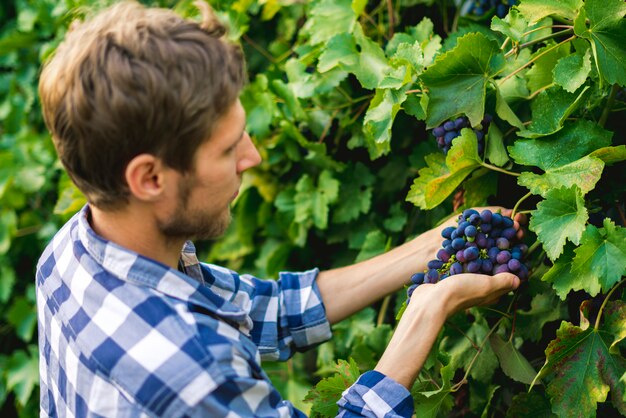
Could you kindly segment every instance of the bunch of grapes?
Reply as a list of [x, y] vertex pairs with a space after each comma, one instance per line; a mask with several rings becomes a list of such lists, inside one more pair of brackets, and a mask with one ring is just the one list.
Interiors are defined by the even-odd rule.
[[[461, 130], [471, 126], [468, 118], [463, 116], [453, 120], [448, 120], [441, 125], [433, 129], [432, 133], [436, 137], [439, 148], [443, 150], [444, 154], [447, 154], [451, 147], [453, 140], [461, 135]], [[476, 135], [478, 142], [478, 152], [482, 157], [485, 147], [485, 135], [492, 120], [492, 116], [486, 113], [481, 123], [473, 129]]]
[[459, 216], [456, 227], [452, 226], [445, 228], [442, 232], [443, 241], [441, 249], [437, 252], [436, 259], [429, 261], [427, 265], [428, 269], [423, 272], [415, 273], [411, 278], [411, 284], [407, 291], [407, 305], [415, 288], [423, 283], [436, 283], [450, 276], [463, 273], [481, 273], [491, 275], [507, 272], [515, 273], [522, 281], [528, 278], [528, 268], [523, 262], [528, 249], [527, 245], [517, 242], [517, 231], [514, 220], [509, 217], [485, 209], [480, 213], [473, 209], [467, 209]]
[[467, 9], [467, 12], [475, 15], [476, 16], [482, 16], [491, 10], [495, 8], [496, 15], [500, 18], [503, 18], [507, 15], [510, 8], [517, 3], [517, 0], [471, 0]]

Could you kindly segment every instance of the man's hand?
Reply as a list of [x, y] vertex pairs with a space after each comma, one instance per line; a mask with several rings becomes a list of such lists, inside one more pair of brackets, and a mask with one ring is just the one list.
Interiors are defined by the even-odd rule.
[[388, 346], [375, 369], [410, 389], [423, 365], [446, 319], [459, 310], [478, 305], [485, 305], [497, 301], [500, 296], [518, 288], [520, 281], [515, 275], [508, 273], [504, 273], [494, 276], [490, 276], [475, 274], [459, 274], [446, 279], [436, 284], [422, 284], [414, 292], [409, 305], [405, 311]]

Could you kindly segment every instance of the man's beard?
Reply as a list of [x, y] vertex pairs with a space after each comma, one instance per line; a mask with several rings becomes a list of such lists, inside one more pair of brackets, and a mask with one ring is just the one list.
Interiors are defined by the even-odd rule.
[[179, 182], [178, 204], [175, 211], [171, 218], [163, 222], [159, 221], [158, 226], [162, 234], [166, 237], [173, 239], [190, 239], [205, 240], [218, 238], [225, 232], [231, 221], [231, 214], [229, 209], [213, 217], [200, 210], [191, 210], [188, 208], [189, 198], [195, 183], [195, 179], [184, 177]]

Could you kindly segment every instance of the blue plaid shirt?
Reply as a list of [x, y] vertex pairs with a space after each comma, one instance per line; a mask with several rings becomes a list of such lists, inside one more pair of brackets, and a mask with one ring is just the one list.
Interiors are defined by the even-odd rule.
[[[76, 416], [133, 417], [160, 416], [169, 417], [304, 416], [289, 402], [282, 399], [260, 366], [261, 358], [285, 360], [296, 351], [305, 350], [330, 338], [331, 331], [315, 280], [318, 269], [300, 273], [281, 273], [278, 281], [262, 280], [246, 275], [239, 275], [222, 267], [197, 262], [194, 246], [188, 242], [182, 251], [180, 271], [134, 253], [98, 236], [88, 224], [89, 210], [87, 205], [59, 231], [43, 253], [37, 268], [37, 294], [40, 358], [41, 416], [70, 417]], [[377, 372], [366, 372], [339, 400], [340, 416], [409, 416], [414, 412], [411, 397], [403, 386]]]

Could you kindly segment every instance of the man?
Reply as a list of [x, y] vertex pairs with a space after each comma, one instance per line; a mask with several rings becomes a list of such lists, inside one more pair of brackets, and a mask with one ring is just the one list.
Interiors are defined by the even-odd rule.
[[[245, 130], [245, 113], [237, 97], [244, 80], [242, 51], [221, 38], [225, 30], [208, 16], [202, 26], [181, 18], [167, 10], [145, 8], [135, 3], [122, 3], [71, 30], [41, 74], [40, 93], [44, 115], [61, 161], [72, 179], [88, 198], [89, 204], [60, 230], [39, 260], [37, 275], [42, 416], [205, 416], [302, 416], [291, 403], [282, 399], [260, 367], [260, 357], [282, 360], [331, 338], [330, 326], [403, 286], [413, 272], [423, 269], [440, 244], [439, 227], [392, 251], [356, 265], [323, 272], [282, 273], [279, 281], [266, 281], [198, 262], [190, 239], [214, 238], [223, 233], [230, 220], [229, 206], [236, 197], [243, 172], [260, 163], [260, 156]], [[411, 416], [413, 408], [410, 389], [446, 317], [462, 308], [492, 301], [518, 286], [519, 280], [511, 273], [490, 277], [465, 273], [443, 283], [419, 286], [375, 370], [364, 373], [339, 401], [341, 416]]]

